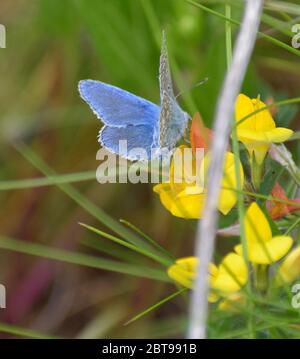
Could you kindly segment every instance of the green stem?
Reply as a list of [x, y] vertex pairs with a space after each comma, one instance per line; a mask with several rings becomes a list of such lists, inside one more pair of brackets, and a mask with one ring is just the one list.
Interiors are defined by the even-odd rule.
[[[277, 46], [278, 46], [292, 53], [297, 56], [300, 56], [300, 52], [296, 49], [289, 45], [263, 32], [259, 31], [256, 33], [259, 35], [258, 38], [263, 38]], [[211, 14], [229, 22], [235, 25], [240, 26], [242, 22], [233, 19], [224, 15], [205, 6], [192, 0], [186, 0], [186, 2], [207, 12]]]
[[267, 290], [268, 286], [268, 265], [257, 265], [255, 269], [255, 286], [258, 292], [262, 294], [265, 294]]
[[263, 174], [263, 170], [264, 168], [263, 164], [258, 164], [256, 160], [254, 154], [251, 159], [251, 177], [254, 188], [257, 191], [259, 191], [260, 186]]
[[[227, 67], [228, 69], [232, 61], [232, 32], [231, 23], [227, 21], [225, 23], [225, 27], [226, 45], [226, 55], [227, 63]], [[225, 14], [227, 18], [231, 18], [231, 6], [229, 5], [225, 5]]]

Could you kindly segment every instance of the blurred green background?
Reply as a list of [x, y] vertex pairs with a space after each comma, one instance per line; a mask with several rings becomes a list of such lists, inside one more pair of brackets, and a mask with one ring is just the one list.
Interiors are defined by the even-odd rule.
[[[0, 22], [7, 28], [7, 49], [0, 49], [0, 164], [0, 181], [39, 177], [43, 176], [14, 149], [15, 141], [24, 141], [51, 167], [59, 174], [96, 170], [98, 163], [95, 157], [99, 147], [97, 136], [101, 124], [80, 98], [77, 90], [78, 80], [88, 78], [97, 79], [123, 88], [157, 103], [159, 102], [158, 71], [161, 31], [166, 29], [172, 70], [177, 92], [185, 91], [181, 98], [182, 107], [191, 113], [199, 110], [207, 126], [211, 126], [216, 101], [226, 69], [224, 21], [182, 0], [2, 0], [0, 4]], [[124, 327], [123, 323], [138, 312], [172, 292], [173, 285], [61, 263], [0, 250], [0, 280], [7, 288], [7, 309], [0, 312], [1, 321], [63, 337], [167, 337], [182, 336], [187, 308], [185, 300], [175, 300], [132, 325]], [[98, 252], [83, 245], [82, 241], [97, 237], [78, 225], [80, 221], [102, 228], [98, 222], [55, 186], [34, 187], [25, 189], [0, 191], [0, 234], [19, 239], [104, 256]], [[153, 194], [151, 185], [114, 184], [100, 185], [94, 179], [74, 184], [78, 190], [99, 207], [116, 219], [124, 218], [142, 230], [177, 256], [192, 255], [195, 222], [173, 218], [162, 207], [157, 196]], [[299, 96], [300, 82], [299, 57], [259, 38], [243, 89], [248, 96], [277, 99]], [[266, 9], [261, 30], [290, 45], [290, 19]], [[293, 108], [280, 110], [291, 120], [291, 128], [299, 130], [299, 116]], [[223, 14], [225, 5], [214, 1], [198, 1]], [[233, 18], [240, 19], [241, 9], [239, 5], [233, 7]], [[193, 89], [194, 85], [207, 76], [208, 83]], [[229, 246], [230, 242], [217, 244], [222, 252]], [[293, 148], [296, 159], [300, 152], [296, 145]], [[104, 240], [100, 239], [108, 250], [112, 250]]]

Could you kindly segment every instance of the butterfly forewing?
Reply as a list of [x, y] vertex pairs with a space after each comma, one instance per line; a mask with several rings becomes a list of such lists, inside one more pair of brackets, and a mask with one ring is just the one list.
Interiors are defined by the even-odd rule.
[[150, 125], [155, 126], [158, 122], [160, 110], [159, 106], [156, 105], [149, 101], [122, 89], [99, 81], [91, 80], [82, 80], [79, 84], [79, 91], [81, 96], [88, 104], [97, 117], [101, 119], [104, 124], [109, 126], [118, 127], [130, 125]]

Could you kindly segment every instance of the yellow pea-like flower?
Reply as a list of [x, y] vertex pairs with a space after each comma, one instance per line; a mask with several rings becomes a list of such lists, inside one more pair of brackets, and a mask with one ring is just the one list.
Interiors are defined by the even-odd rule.
[[277, 284], [288, 283], [292, 282], [299, 277], [300, 277], [300, 247], [297, 247], [289, 253], [280, 266], [277, 274], [275, 278], [275, 281]]
[[[285, 141], [292, 136], [293, 132], [292, 130], [286, 128], [276, 127], [276, 125], [269, 110], [265, 109], [251, 116], [237, 125], [237, 135], [239, 140], [244, 144], [248, 151], [251, 159], [254, 155], [257, 163], [261, 165], [269, 148], [271, 143], [280, 143]], [[235, 109], [235, 115], [237, 123], [247, 116], [256, 111], [265, 107], [267, 105], [258, 99], [251, 99], [247, 96], [241, 93], [236, 100]]]
[[[183, 163], [183, 171], [185, 171], [185, 176], [180, 174], [175, 175], [176, 171], [174, 162], [171, 163], [170, 170], [170, 181], [166, 183], [162, 183], [154, 186], [153, 190], [158, 194], [164, 207], [175, 216], [188, 219], [197, 219], [202, 217], [206, 198], [206, 182], [208, 170], [210, 164], [211, 156], [209, 151], [201, 162], [199, 174], [201, 178], [197, 181], [189, 180], [189, 175], [190, 169], [195, 167], [195, 163]], [[218, 207], [219, 211], [225, 215], [234, 207], [237, 201], [237, 192], [236, 194], [237, 184], [235, 170], [234, 154], [230, 152], [226, 152], [225, 158], [224, 173]], [[244, 181], [244, 171], [240, 162], [240, 181], [243, 187]], [[183, 151], [185, 146], [181, 146], [175, 151]], [[178, 176], [180, 177], [178, 181]]]
[[[254, 201], [249, 207], [246, 212], [244, 220], [247, 249], [247, 253], [249, 261], [256, 264], [270, 264], [279, 260], [288, 253], [291, 247], [293, 242], [291, 237], [287, 236], [278, 236], [272, 237], [272, 232], [268, 221], [263, 212], [257, 204]], [[242, 244], [235, 246], [235, 250], [238, 254], [242, 254]]]
[[[212, 263], [209, 264], [209, 281], [211, 289], [208, 300], [211, 302], [215, 302], [221, 296], [227, 297], [239, 292], [246, 283], [248, 279], [248, 269], [243, 257], [235, 253], [230, 253], [224, 257], [218, 267]], [[194, 281], [196, 277], [197, 270], [199, 263], [199, 259], [196, 257], [186, 257], [175, 260], [177, 261], [168, 268], [167, 272], [169, 277], [179, 284], [187, 288], [192, 289], [194, 285]]]
[[224, 294], [229, 294], [238, 292], [246, 283], [248, 279], [248, 271], [247, 266], [243, 257], [235, 253], [231, 252], [224, 257], [222, 261], [218, 267], [218, 271], [213, 278], [212, 283], [212, 287], [220, 292]]

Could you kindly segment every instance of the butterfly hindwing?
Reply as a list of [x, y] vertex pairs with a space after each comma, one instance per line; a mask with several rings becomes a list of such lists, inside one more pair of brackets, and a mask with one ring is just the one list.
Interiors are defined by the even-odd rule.
[[[144, 161], [150, 158], [151, 153], [154, 143], [155, 134], [153, 126], [145, 125], [128, 125], [125, 127], [114, 127], [106, 126], [100, 131], [99, 138], [99, 142], [106, 148], [112, 152], [130, 160], [140, 160]], [[128, 156], [128, 152], [134, 150], [142, 149], [144, 153], [138, 156], [137, 154], [132, 153]], [[125, 149], [120, 141], [126, 141]], [[120, 144], [122, 145], [120, 148]]]

